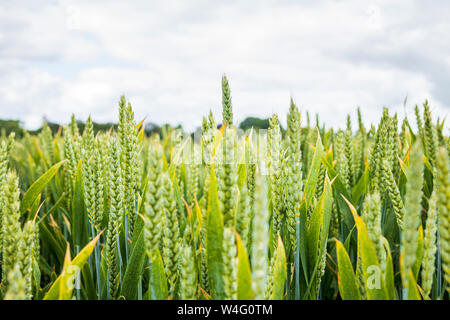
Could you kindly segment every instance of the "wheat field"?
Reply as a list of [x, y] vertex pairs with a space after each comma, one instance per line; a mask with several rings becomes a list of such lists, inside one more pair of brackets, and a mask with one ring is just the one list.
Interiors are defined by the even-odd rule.
[[201, 137], [166, 126], [159, 135], [146, 136], [142, 119], [135, 119], [131, 105], [122, 96], [119, 102], [119, 122], [117, 128], [95, 133], [90, 117], [81, 133], [74, 117], [54, 135], [45, 123], [40, 134], [2, 137], [0, 144], [0, 205], [1, 299], [18, 300], [112, 300], [199, 299], [352, 300], [448, 300], [450, 288], [450, 184], [449, 165], [450, 143], [443, 120], [433, 118], [428, 103], [415, 107], [414, 131], [407, 118], [399, 119], [385, 107], [380, 119], [370, 119], [373, 125], [366, 129], [359, 108], [357, 112], [357, 131], [353, 130], [349, 114], [346, 129], [334, 130], [311, 120], [291, 99], [286, 131], [280, 127], [278, 115], [272, 115], [268, 129], [239, 130], [234, 122], [230, 86], [224, 76], [222, 82], [223, 118], [219, 127], [211, 113], [203, 118]]

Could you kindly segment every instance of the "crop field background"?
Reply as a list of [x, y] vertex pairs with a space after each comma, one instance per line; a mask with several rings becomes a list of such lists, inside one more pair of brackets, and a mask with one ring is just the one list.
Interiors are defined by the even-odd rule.
[[[167, 317], [270, 316], [284, 312], [304, 316], [303, 305], [338, 314], [337, 308], [347, 308], [346, 300], [395, 300], [396, 308], [404, 300], [438, 301], [446, 308], [450, 299], [450, 37], [450, 1], [328, 0], [302, 1], [282, 0], [240, 1], [174, 0], [0, 0], [0, 305], [13, 305], [14, 313], [44, 307], [43, 313], [60, 315], [86, 309], [70, 307], [58, 314], [53, 307], [66, 304], [47, 300], [74, 300], [71, 305], [95, 304], [100, 317], [123, 305], [137, 315], [137, 304], [147, 309], [142, 314], [155, 317], [159, 310]], [[32, 308], [18, 308], [8, 300], [21, 300], [20, 305], [33, 304]]]
[[[281, 128], [277, 114], [272, 114], [268, 129], [239, 130], [234, 122], [230, 86], [225, 75], [222, 79], [222, 119], [214, 119], [212, 113], [203, 117], [201, 134], [191, 134], [165, 125], [159, 134], [144, 134], [144, 119], [136, 119], [132, 107], [122, 95], [118, 104], [119, 125], [95, 132], [91, 118], [81, 131], [74, 117], [54, 134], [46, 123], [38, 135], [24, 131], [1, 136], [0, 146], [0, 205], [1, 299], [140, 299], [278, 299], [313, 300], [320, 299], [421, 300], [448, 300], [450, 287], [450, 142], [444, 120], [434, 117], [427, 101], [415, 107], [416, 119], [400, 118], [386, 108], [370, 128], [365, 128], [360, 108], [347, 117], [347, 129], [334, 130], [316, 119], [315, 123], [291, 101], [285, 130]], [[357, 130], [352, 130], [351, 121], [357, 122]]]

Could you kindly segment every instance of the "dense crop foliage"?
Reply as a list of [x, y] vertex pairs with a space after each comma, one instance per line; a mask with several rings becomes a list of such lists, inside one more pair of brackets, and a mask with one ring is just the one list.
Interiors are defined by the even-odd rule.
[[26, 134], [18, 140], [13, 134], [0, 140], [0, 205], [1, 299], [368, 299], [448, 299], [450, 288], [450, 182], [449, 165], [450, 143], [442, 120], [433, 121], [428, 103], [416, 108], [417, 130], [413, 130], [405, 117], [399, 125], [397, 115], [384, 108], [380, 122], [366, 130], [358, 109], [358, 129], [353, 131], [349, 115], [345, 130], [333, 130], [304, 120], [298, 108], [291, 99], [286, 131], [281, 130], [277, 114], [270, 119], [268, 130], [238, 131], [234, 124], [230, 85], [224, 76], [222, 80], [223, 125], [218, 129], [211, 113], [203, 119], [201, 138], [173, 128], [148, 138], [144, 133], [144, 124], [136, 120], [131, 106], [123, 96], [119, 102], [119, 122], [117, 127], [94, 134], [93, 123], [89, 118], [82, 133], [74, 119], [55, 134], [45, 125], [38, 135]]

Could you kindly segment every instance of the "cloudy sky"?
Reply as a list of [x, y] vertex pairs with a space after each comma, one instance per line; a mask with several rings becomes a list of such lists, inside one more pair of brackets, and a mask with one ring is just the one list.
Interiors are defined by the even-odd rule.
[[[40, 127], [43, 117], [62, 123], [67, 122], [73, 112], [78, 119], [85, 119], [90, 113], [97, 122], [117, 121], [117, 102], [121, 94], [125, 94], [134, 107], [137, 118], [159, 123], [183, 124], [190, 130], [200, 125], [202, 116], [212, 109], [217, 118], [221, 119], [221, 101], [220, 80], [223, 73], [228, 76], [231, 87], [235, 118], [239, 122], [247, 116], [267, 117], [275, 111], [284, 120], [291, 96], [302, 109], [318, 114], [322, 120], [334, 126], [343, 126], [347, 112], [355, 115], [356, 106], [360, 106], [367, 123], [377, 121], [383, 106], [388, 106], [401, 115], [412, 115], [413, 105], [428, 99], [436, 116], [447, 117], [450, 109], [450, 2], [445, 0], [425, 2], [420, 0], [340, 1], [287, 0], [275, 1], [210, 1], [206, 0], [164, 1], [136, 0], [132, 1], [80, 0], [72, 1], [32, 0], [0, 1], [0, 118], [20, 119], [29, 128]], [[403, 101], [407, 95], [407, 105], [403, 108]]]

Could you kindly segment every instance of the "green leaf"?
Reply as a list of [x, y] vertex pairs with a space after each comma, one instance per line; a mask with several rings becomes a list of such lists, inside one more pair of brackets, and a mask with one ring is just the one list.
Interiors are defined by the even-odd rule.
[[[103, 297], [107, 297], [108, 295], [108, 289], [109, 289], [107, 284], [108, 282], [108, 270], [106, 258], [106, 252], [105, 247], [102, 251], [100, 266], [100, 274], [102, 286], [101, 289], [101, 296]], [[119, 274], [116, 276], [120, 277], [120, 271], [119, 269]]]
[[338, 240], [336, 240], [336, 246], [338, 266], [338, 280], [339, 292], [343, 300], [361, 300], [360, 292], [358, 288], [358, 283], [354, 272], [353, 267], [347, 252], [344, 247], [342, 243]]
[[47, 171], [38, 179], [34, 182], [26, 192], [21, 202], [20, 209], [20, 213], [23, 214], [30, 208], [35, 200], [45, 187], [52, 179], [55, 176], [59, 169], [67, 160], [64, 160], [54, 165]]
[[367, 290], [367, 298], [370, 300], [386, 300], [387, 296], [384, 284], [384, 281], [377, 255], [374, 245], [370, 238], [366, 227], [363, 221], [349, 201], [344, 198], [352, 212], [358, 232], [358, 247], [361, 258], [361, 264], [363, 271], [363, 275]]
[[357, 204], [359, 200], [363, 194], [367, 193], [367, 191], [369, 184], [369, 180], [370, 176], [369, 171], [369, 166], [365, 166], [365, 169], [363, 174], [357, 183], [353, 188], [352, 191], [352, 195], [353, 203]]
[[309, 265], [307, 257], [307, 225], [308, 219], [305, 202], [303, 201], [300, 209], [299, 226], [299, 231], [297, 235], [297, 241], [299, 245], [299, 249], [300, 259], [302, 266], [303, 271], [303, 275], [306, 281], [309, 282], [309, 275], [308, 271], [309, 269]]
[[153, 255], [151, 265], [151, 275], [150, 286], [151, 298], [154, 300], [168, 300], [168, 294], [167, 281], [166, 277], [163, 263], [161, 255], [158, 249], [153, 252]]
[[131, 251], [130, 257], [128, 261], [126, 270], [124, 276], [122, 280], [122, 287], [121, 294], [125, 299], [130, 300], [136, 300], [137, 298], [139, 281], [142, 275], [146, 259], [146, 251], [144, 239], [144, 231], [142, 227], [136, 242]]
[[58, 199], [54, 204], [46, 213], [42, 215], [38, 222], [39, 225], [45, 218], [46, 217], [51, 214], [60, 207], [60, 205], [64, 202], [66, 195], [67, 194], [63, 192]]
[[49, 249], [53, 252], [58, 259], [61, 264], [62, 264], [64, 260], [64, 256], [66, 248], [62, 246], [62, 245], [57, 239], [53, 233], [50, 230], [45, 223], [41, 223], [40, 227], [39, 228], [39, 237], [42, 242], [46, 244]]
[[55, 281], [49, 290], [44, 297], [44, 300], [70, 300], [72, 297], [72, 292], [74, 285], [74, 281], [78, 275], [92, 253], [97, 242], [100, 237], [101, 233], [100, 233], [80, 251], [80, 252], [71, 262], [70, 255], [70, 249], [68, 244], [67, 246], [66, 255], [64, 260], [64, 264], [62, 272], [58, 278]]
[[129, 249], [131, 253], [138, 242], [138, 240], [141, 235], [141, 231], [143, 230], [145, 223], [144, 224], [144, 219], [139, 216], [138, 217], [136, 220], [134, 230], [131, 238], [131, 242], [129, 248]]
[[389, 245], [389, 243], [386, 238], [383, 237], [383, 244], [386, 251], [386, 261], [385, 280], [385, 284], [386, 290], [388, 297], [389, 300], [394, 300], [396, 295], [395, 285], [394, 270], [393, 261]]
[[238, 296], [238, 300], [254, 300], [254, 293], [252, 289], [252, 280], [251, 271], [250, 267], [249, 260], [245, 246], [244, 246], [240, 237], [236, 232], [236, 239], [238, 255], [237, 285], [238, 290], [237, 294]]
[[417, 279], [422, 263], [424, 248], [424, 237], [423, 228], [421, 224], [418, 231], [418, 233], [416, 255], [416, 259], [415, 263], [412, 268], [415, 279]]
[[[57, 300], [69, 300], [72, 298], [73, 282], [75, 279], [76, 268], [72, 268], [70, 254], [70, 248], [68, 244], [65, 257], [63, 269], [61, 276], [56, 279], [55, 284], [55, 289], [58, 289], [57, 294]], [[52, 287], [43, 299], [48, 300], [48, 296], [52, 291]], [[59, 278], [59, 283], [58, 281]]]
[[224, 231], [223, 218], [220, 209], [217, 188], [216, 176], [214, 168], [214, 164], [212, 164], [211, 168], [208, 205], [207, 212], [207, 228], [206, 233], [207, 246], [206, 244], [207, 252], [207, 262], [211, 293], [212, 298], [221, 300], [226, 298], [223, 277], [224, 272], [223, 251], [223, 237]]
[[28, 215], [27, 220], [30, 220], [34, 219], [35, 215], [37, 214], [41, 207], [42, 206], [41, 201], [41, 193], [39, 193], [32, 205], [28, 213]]
[[274, 300], [283, 300], [286, 277], [287, 273], [286, 272], [286, 258], [284, 246], [280, 236], [278, 236], [278, 242], [274, 257], [274, 263], [272, 272], [273, 282], [272, 294], [271, 299]]
[[356, 224], [350, 231], [348, 234], [347, 238], [345, 239], [344, 246], [347, 251], [351, 250], [350, 249], [350, 244], [352, 239], [353, 231], [354, 229], [355, 231], [356, 226]]
[[[326, 158], [323, 158], [323, 163], [327, 170], [328, 176], [333, 182], [333, 188], [335, 191], [335, 199], [339, 209], [343, 215], [343, 219], [349, 231], [354, 227], [354, 221], [351, 212], [347, 206], [342, 196], [347, 199], [351, 199], [352, 195], [350, 195], [345, 186], [342, 180], [342, 177], [338, 175], [333, 166]], [[348, 235], [344, 234], [344, 238]]]
[[421, 298], [416, 281], [415, 277], [411, 269], [408, 276], [408, 300], [421, 300]]
[[316, 282], [314, 280], [317, 276], [317, 269], [320, 263], [322, 257], [325, 251], [328, 237], [329, 227], [331, 220], [332, 198], [332, 194], [331, 183], [326, 175], [324, 186], [324, 190], [310, 218], [310, 220], [306, 235], [306, 239], [308, 268], [310, 283], [309, 288], [314, 290], [311, 292], [316, 292], [314, 287]]
[[33, 287], [35, 288], [34, 295], [35, 299], [39, 299], [39, 295], [41, 278], [41, 273], [38, 262], [34, 261], [34, 258], [33, 260], [32, 266], [33, 270], [32, 276], [33, 282]]
[[96, 284], [92, 275], [92, 272], [90, 267], [89, 264], [85, 264], [81, 271], [83, 282], [84, 292], [88, 300], [97, 300]]
[[328, 238], [329, 229], [331, 221], [332, 211], [332, 192], [331, 183], [327, 175], [324, 183], [324, 190], [321, 196], [323, 199], [322, 223], [320, 234], [320, 253], [325, 251]]
[[238, 176], [237, 183], [240, 191], [243, 185], [246, 181], [247, 174], [246, 170], [246, 166], [244, 163], [240, 163], [238, 166]]
[[102, 232], [101, 232], [82, 249], [78, 254], [72, 261], [72, 265], [76, 265], [77, 266], [81, 269], [87, 261], [94, 249], [96, 244], [101, 236]]
[[321, 196], [313, 212], [310, 217], [309, 225], [307, 229], [306, 238], [307, 252], [307, 256], [309, 269], [308, 270], [310, 278], [314, 271], [315, 266], [319, 256], [319, 241], [322, 222], [323, 218], [324, 198], [325, 197]]

